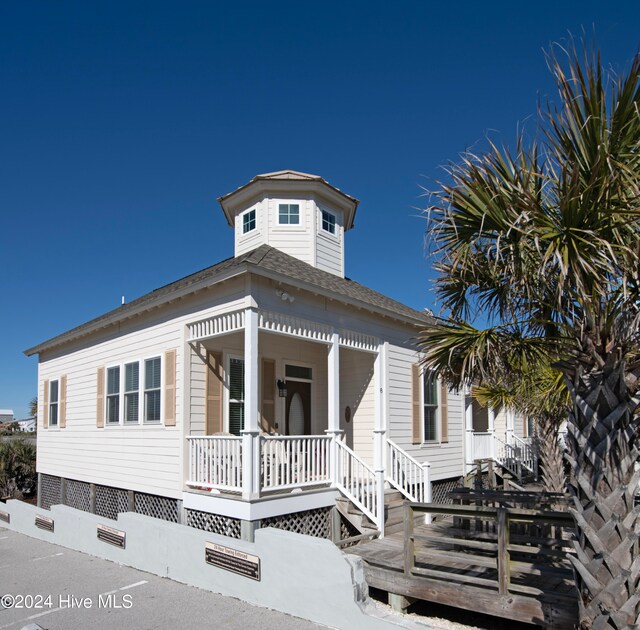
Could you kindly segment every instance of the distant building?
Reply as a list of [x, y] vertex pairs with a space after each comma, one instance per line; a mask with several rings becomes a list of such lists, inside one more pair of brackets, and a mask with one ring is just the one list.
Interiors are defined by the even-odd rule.
[[0, 409], [0, 424], [9, 423], [14, 422], [14, 413], [12, 409]]
[[19, 426], [19, 430], [22, 432], [34, 432], [36, 429], [36, 418], [34, 417], [25, 419], [19, 420], [17, 422]]

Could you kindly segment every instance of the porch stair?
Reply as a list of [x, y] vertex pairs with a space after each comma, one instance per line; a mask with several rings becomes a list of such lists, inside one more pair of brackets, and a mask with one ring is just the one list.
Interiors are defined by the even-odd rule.
[[[404, 504], [408, 499], [401, 493], [394, 489], [386, 489], [384, 495], [385, 535], [398, 532], [403, 531], [404, 527]], [[351, 501], [345, 497], [336, 498], [336, 507], [338, 511], [360, 534], [371, 535], [377, 535], [379, 532], [374, 523], [356, 506]], [[418, 516], [418, 524], [422, 524], [424, 519]]]
[[361, 534], [374, 536], [380, 534], [376, 526], [367, 515], [366, 515], [351, 501], [345, 497], [340, 497], [336, 499], [336, 508], [341, 515]]

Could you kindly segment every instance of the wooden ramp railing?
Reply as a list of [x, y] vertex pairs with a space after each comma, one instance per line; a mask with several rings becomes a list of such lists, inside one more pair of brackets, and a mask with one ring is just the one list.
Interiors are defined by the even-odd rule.
[[[462, 592], [468, 591], [478, 609], [489, 610], [513, 604], [512, 617], [551, 627], [571, 627], [575, 620], [576, 596], [573, 586], [573, 573], [567, 556], [572, 552], [570, 537], [574, 526], [572, 516], [563, 512], [496, 507], [405, 503], [404, 560], [404, 578], [424, 578], [446, 582], [448, 586], [457, 583]], [[415, 528], [415, 517], [422, 513], [432, 515], [453, 515], [453, 525]], [[552, 613], [554, 620], [547, 619]]]

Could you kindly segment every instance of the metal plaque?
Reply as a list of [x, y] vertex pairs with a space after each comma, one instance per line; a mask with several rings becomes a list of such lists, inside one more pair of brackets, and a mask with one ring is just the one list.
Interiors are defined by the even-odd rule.
[[205, 552], [205, 559], [206, 563], [249, 578], [260, 582], [260, 557], [238, 550], [213, 543], [206, 543]]
[[107, 543], [125, 549], [126, 534], [125, 532], [103, 525], [97, 525], [97, 538], [102, 541]]

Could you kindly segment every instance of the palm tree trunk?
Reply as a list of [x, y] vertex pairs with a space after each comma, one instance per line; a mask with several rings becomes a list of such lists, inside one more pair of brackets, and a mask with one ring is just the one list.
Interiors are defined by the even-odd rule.
[[542, 414], [538, 419], [538, 429], [539, 451], [540, 463], [542, 471], [541, 476], [545, 492], [564, 493], [566, 489], [567, 482], [563, 464], [564, 456], [563, 450], [558, 439], [558, 424], [557, 420], [546, 415]]
[[574, 404], [568, 427], [569, 459], [574, 471], [574, 478], [571, 483], [574, 505], [571, 510], [576, 523], [577, 538], [575, 544], [576, 556], [572, 558], [579, 599], [580, 627], [593, 629], [632, 628], [640, 624], [640, 560], [639, 547], [640, 525], [640, 507], [634, 507], [634, 498], [640, 479], [640, 472], [633, 467], [640, 457], [640, 417], [636, 412], [639, 402], [638, 394], [630, 392], [625, 381], [625, 364], [617, 353], [608, 353], [606, 359], [598, 361], [600, 367], [579, 368], [566, 376]]

